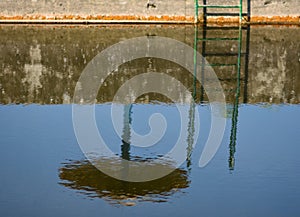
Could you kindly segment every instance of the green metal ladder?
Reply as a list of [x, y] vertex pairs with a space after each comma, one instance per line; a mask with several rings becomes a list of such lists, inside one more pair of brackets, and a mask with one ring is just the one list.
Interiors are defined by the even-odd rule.
[[203, 4], [199, 4], [199, 0], [194, 0], [195, 2], [195, 23], [198, 23], [199, 21], [199, 10], [200, 8], [204, 10], [203, 11], [204, 16], [207, 16], [207, 9], [210, 8], [215, 8], [219, 9], [222, 8], [235, 9], [233, 8], [239, 9], [239, 14], [238, 12], [239, 18], [239, 22], [242, 23], [243, 13], [242, 15], [243, 9], [243, 0], [236, 0], [239, 1], [239, 4], [235, 5], [213, 5], [207, 4], [207, 0], [203, 0]]

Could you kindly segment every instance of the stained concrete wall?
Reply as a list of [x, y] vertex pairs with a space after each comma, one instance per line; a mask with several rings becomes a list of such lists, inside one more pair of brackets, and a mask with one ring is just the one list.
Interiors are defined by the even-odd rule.
[[[48, 17], [69, 15], [86, 17], [86, 16], [109, 15], [116, 15], [161, 16], [166, 15], [173, 16], [194, 16], [194, 0], [177, 0], [173, 1], [159, 0], [149, 0], [157, 6], [155, 8], [151, 7], [147, 8], [147, 0], [78, 0], [20, 0], [16, 1], [6, 0], [0, 0], [0, 17], [4, 18], [11, 16], [17, 16], [24, 17], [28, 16], [33, 17], [42, 15]], [[249, 4], [252, 17], [253, 16], [300, 16], [300, 7], [299, 0], [243, 0], [244, 4], [244, 12], [246, 12]], [[224, 4], [224, 0], [207, 0], [211, 4]], [[226, 0], [226, 4], [232, 5], [237, 3], [240, 0]]]
[[[40, 103], [44, 104], [57, 103], [70, 103], [73, 96], [75, 85], [80, 75], [88, 63], [99, 53], [106, 48], [127, 38], [149, 35], [163, 36], [172, 38], [193, 46], [194, 40], [194, 26], [176, 26], [157, 27], [153, 26], [121, 27], [85, 27], [50, 27], [6, 26], [0, 28], [0, 103]], [[274, 103], [300, 103], [300, 78], [299, 74], [300, 60], [299, 28], [289, 28], [251, 27], [250, 32], [250, 51], [247, 83], [245, 79], [245, 70], [242, 66], [242, 75], [241, 102], [246, 99], [250, 103], [259, 103], [263, 102]], [[193, 91], [193, 78], [181, 67], [176, 64], [153, 59], [150, 64], [146, 58], [122, 65], [117, 72], [107, 78], [98, 98], [99, 102], [110, 102], [118, 89], [126, 80], [148, 70], [167, 73], [181, 82], [188, 88]], [[223, 68], [215, 67], [215, 71], [220, 79], [228, 102], [234, 102], [236, 86], [236, 68]], [[231, 44], [223, 43], [207, 44], [207, 52], [215, 51], [222, 52], [233, 52], [236, 47], [236, 42]], [[236, 60], [226, 57], [222, 57], [215, 62], [231, 63]], [[190, 97], [178, 92], [178, 102], [184, 102]], [[230, 37], [232, 33], [227, 31], [221, 33], [226, 37]], [[243, 51], [245, 51], [245, 32], [243, 32]], [[156, 96], [155, 100], [167, 101], [167, 99]], [[145, 102], [152, 96], [145, 96]], [[209, 37], [218, 33], [210, 32]], [[201, 41], [198, 48], [201, 53]], [[213, 62], [213, 58], [208, 61]], [[200, 90], [199, 85], [196, 90]], [[199, 93], [197, 97], [199, 102]]]

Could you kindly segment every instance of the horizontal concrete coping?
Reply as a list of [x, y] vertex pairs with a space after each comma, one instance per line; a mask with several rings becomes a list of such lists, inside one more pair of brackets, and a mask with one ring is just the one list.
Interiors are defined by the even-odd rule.
[[[51, 17], [37, 16], [26, 16], [22, 17], [20, 16], [12, 17], [14, 16], [5, 17], [1, 16], [0, 19], [0, 24], [194, 24], [196, 19], [192, 16], [104, 16], [92, 17], [70, 16]], [[300, 16], [253, 16], [249, 19], [244, 15], [243, 21], [244, 23], [257, 24], [293, 24], [300, 25]], [[237, 17], [212, 16], [207, 19], [208, 23], [220, 24], [235, 23], [239, 23], [239, 18]], [[203, 23], [203, 20], [199, 19], [199, 23]]]
[[[198, 19], [195, 21], [195, 0], [178, 0], [174, 1], [158, 0], [116, 0], [112, 1], [102, 0], [67, 0], [63, 1], [59, 0], [20, 0], [16, 1], [6, 0], [0, 0], [0, 23], [5, 24], [10, 23], [14, 24], [17, 23], [32, 24], [30, 23], [47, 24], [103, 24], [107, 23], [111, 24], [118, 23], [125, 24], [129, 23], [146, 24], [152, 23], [156, 24], [193, 24], [199, 21], [201, 24], [204, 11], [202, 8], [198, 10], [199, 14]], [[208, 0], [206, 5], [211, 5], [205, 9], [208, 16], [207, 22], [214, 23], [238, 23], [239, 8], [242, 8], [243, 22], [255, 24], [300, 24], [300, 7], [299, 0], [243, 0], [242, 5], [237, 8], [209, 8], [213, 5], [239, 5], [241, 0]], [[198, 0], [200, 6], [204, 1]]]

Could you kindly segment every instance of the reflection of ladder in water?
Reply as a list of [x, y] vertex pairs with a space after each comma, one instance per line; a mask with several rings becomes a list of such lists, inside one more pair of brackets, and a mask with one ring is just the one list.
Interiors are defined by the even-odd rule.
[[[232, 124], [230, 137], [229, 150], [229, 157], [228, 161], [230, 170], [234, 170], [235, 162], [236, 143], [237, 126], [238, 120], [238, 115], [239, 101], [241, 89], [241, 66], [237, 72], [237, 83], [235, 95], [235, 100], [233, 104], [232, 118], [231, 120]], [[247, 103], [248, 98], [247, 96], [248, 76], [249, 53], [250, 43], [250, 25], [247, 25], [246, 30], [247, 28], [246, 47], [246, 51], [244, 57], [245, 57], [244, 68], [244, 98], [242, 102]]]
[[[224, 80], [230, 82], [231, 80], [236, 81], [236, 89], [234, 92], [235, 97], [234, 98], [232, 114], [232, 127], [231, 131], [229, 148], [230, 150], [229, 163], [229, 167], [231, 170], [234, 169], [234, 158], [236, 142], [237, 123], [239, 100], [241, 89], [241, 80], [244, 84], [244, 88], [243, 90], [244, 94], [243, 98], [244, 98], [243, 102], [247, 104], [247, 94], [248, 72], [249, 55], [250, 35], [250, 25], [244, 26], [241, 25], [237, 26], [220, 27], [212, 26], [208, 26], [204, 22], [203, 30], [201, 39], [198, 35], [199, 27], [195, 25], [194, 57], [194, 73], [197, 73], [197, 68], [201, 67], [198, 72], [201, 73], [201, 81], [202, 83], [200, 91], [200, 103], [204, 103], [204, 93], [203, 82], [205, 82], [205, 72], [207, 67], [213, 67], [217, 74], [225, 70], [225, 75], [230, 69], [230, 67], [234, 67], [233, 72], [235, 72], [233, 78], [230, 78], [230, 75], [226, 75]], [[215, 43], [226, 43], [230, 43], [237, 43], [237, 51], [233, 52], [220, 52], [220, 46], [215, 46]], [[201, 63], [197, 63], [197, 58], [198, 44], [200, 41], [202, 45], [201, 50], [202, 58]], [[222, 32], [222, 37], [212, 37], [210, 32], [210, 36], [207, 37], [209, 31], [215, 32], [219, 30], [223, 31]], [[246, 30], [246, 47], [245, 52], [242, 52], [243, 42], [243, 31]], [[237, 31], [237, 37], [226, 37], [226, 31]], [[214, 60], [214, 57], [221, 58], [222, 62], [212, 62], [208, 63], [206, 58]], [[241, 76], [241, 69], [242, 59], [244, 64], [244, 77]], [[214, 48], [218, 47], [217, 52], [213, 52], [208, 48], [213, 45]], [[234, 63], [231, 59], [236, 57], [236, 61]], [[228, 61], [230, 58], [232, 62]], [[222, 79], [218, 76], [221, 81]]]
[[[202, 32], [202, 37], [198, 37], [198, 31], [199, 31], [197, 26], [195, 27], [195, 31], [194, 52], [195, 50], [194, 63], [195, 70], [196, 72], [199, 65], [201, 68], [201, 82], [205, 82], [205, 72], [207, 67], [213, 67], [214, 71], [219, 71], [225, 68], [229, 68], [226, 70], [230, 70], [230, 68], [234, 67], [238, 75], [241, 70], [241, 57], [246, 56], [247, 52], [242, 53], [242, 31], [244, 27], [240, 25], [237, 27], [209, 27], [204, 24]], [[211, 46], [214, 48], [218, 46], [213, 45], [219, 43], [228, 43], [236, 42], [235, 46], [237, 46], [237, 51], [231, 52], [209, 51], [208, 47]], [[197, 63], [196, 53], [198, 50], [198, 42], [200, 41], [202, 45], [201, 50], [202, 59], [201, 64]], [[207, 37], [208, 32], [210, 30], [215, 32], [221, 30], [222, 32], [222, 36], [214, 37]], [[226, 31], [234, 31], [238, 30], [236, 37], [222, 37]], [[203, 85], [202, 83], [200, 94], [200, 102], [202, 103], [204, 100], [204, 92]], [[220, 60], [215, 62], [209, 61], [207, 63], [207, 58], [212, 59], [216, 59], [221, 58], [221, 63]], [[236, 57], [236, 61], [227, 61], [233, 58]]]
[[[207, 13], [207, 9], [211, 8], [218, 9], [238, 9], [239, 11], [238, 13], [239, 19], [240, 24], [242, 21], [243, 4], [243, 0], [235, 0], [239, 2], [235, 5], [230, 5], [226, 4], [222, 5], [217, 5], [207, 4], [207, 0], [203, 0], [203, 4], [199, 4], [199, 0], [195, 0], [195, 23], [198, 23], [199, 21], [199, 9], [202, 8], [203, 10], [203, 14], [204, 22], [206, 22], [206, 19], [208, 15], [217, 16], [220, 14], [218, 13]], [[223, 13], [219, 15], [227, 16], [231, 16], [235, 14], [230, 13]]]

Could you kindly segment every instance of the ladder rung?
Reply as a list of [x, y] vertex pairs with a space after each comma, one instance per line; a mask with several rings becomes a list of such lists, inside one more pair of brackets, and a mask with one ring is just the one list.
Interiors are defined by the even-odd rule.
[[[218, 57], [227, 56], [238, 56], [238, 53], [205, 53], [205, 56], [220, 56]], [[243, 53], [239, 53], [242, 55], [246, 55], [246, 53], [242, 52]]]
[[240, 5], [198, 5], [199, 8], [239, 8], [242, 6]]
[[239, 40], [239, 38], [198, 38], [198, 40], [205, 41], [218, 41], [233, 40]]
[[[237, 13], [207, 13], [204, 15], [209, 16], [238, 16], [241, 14]], [[247, 14], [246, 13], [242, 13], [242, 16], [247, 16]]]
[[[205, 26], [207, 27], [202, 27], [206, 30], [239, 30], [239, 26], [219, 26], [221, 27], [217, 26]], [[247, 29], [247, 28], [246, 26], [242, 26], [242, 29]]]
[[[224, 81], [229, 80], [227, 81], [232, 80], [237, 80], [237, 78], [232, 78], [226, 79], [218, 78], [219, 81]], [[204, 78], [204, 81], [215, 81], [215, 79], [213, 78]], [[238, 79], [241, 81], [242, 81], [246, 80], [243, 78]], [[234, 90], [226, 90], [229, 91], [236, 91]]]
[[[221, 81], [233, 81], [238, 79], [235, 77], [231, 78], [217, 78]], [[240, 78], [239, 80], [244, 81], [244, 78]]]
[[205, 56], [238, 56], [238, 53], [205, 53]]
[[215, 63], [211, 64], [203, 64], [205, 65], [199, 64], [201, 66], [210, 66], [214, 67], [229, 66], [235, 66], [238, 64], [224, 64], [218, 63]]

